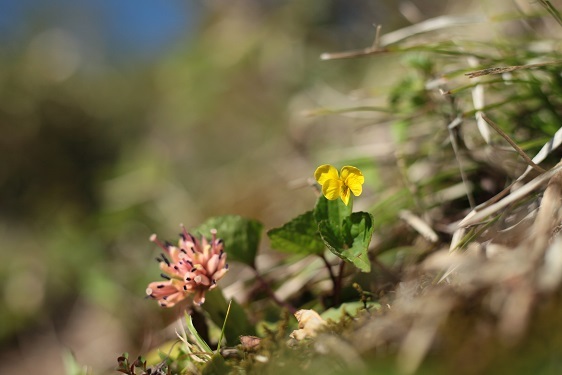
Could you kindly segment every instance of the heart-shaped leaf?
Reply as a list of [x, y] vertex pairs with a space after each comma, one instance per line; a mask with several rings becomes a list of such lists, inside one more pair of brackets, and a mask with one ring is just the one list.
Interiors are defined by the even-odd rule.
[[340, 235], [342, 232], [342, 227], [344, 219], [350, 216], [352, 211], [352, 201], [346, 206], [341, 199], [333, 200], [327, 200], [324, 196], [320, 196], [313, 211], [314, 218], [318, 224], [323, 221], [329, 222], [332, 227], [333, 231]]
[[367, 252], [368, 248], [374, 230], [372, 214], [364, 212], [357, 212], [344, 219], [341, 228], [341, 232], [337, 233], [339, 228], [335, 228], [331, 222], [324, 220], [319, 223], [319, 231], [322, 238], [329, 250], [342, 259], [351, 263], [364, 272], [370, 272], [371, 267]]
[[255, 258], [257, 253], [263, 226], [259, 221], [248, 219], [235, 215], [226, 215], [224, 216], [212, 217], [195, 229], [195, 232], [208, 237], [211, 229], [217, 229], [217, 237], [222, 239], [225, 244], [225, 250], [229, 260], [239, 261], [252, 267], [255, 265]]
[[313, 215], [313, 211], [309, 211], [292, 220], [281, 227], [269, 230], [267, 233], [271, 241], [271, 247], [276, 250], [292, 253], [308, 255], [311, 254], [322, 254], [325, 248], [325, 245], [318, 232], [318, 226]]
[[364, 272], [370, 272], [371, 267], [368, 255], [368, 249], [374, 230], [373, 222], [374, 220], [372, 214], [365, 212], [356, 212], [344, 220], [344, 234], [346, 238], [346, 243], [350, 246], [342, 251], [342, 255]]
[[341, 233], [338, 232], [336, 228], [333, 227], [329, 221], [325, 220], [318, 223], [319, 232], [321, 237], [328, 249], [338, 256], [343, 259], [341, 252], [346, 245], [343, 241], [343, 237]]
[[202, 307], [209, 315], [210, 319], [219, 327], [225, 326], [224, 336], [229, 345], [233, 345], [238, 342], [238, 338], [242, 335], [251, 335], [255, 334], [255, 327], [251, 324], [243, 307], [233, 300], [231, 304], [230, 311], [227, 319], [226, 320], [229, 302], [225, 298], [221, 289], [217, 287], [206, 294], [206, 300]]

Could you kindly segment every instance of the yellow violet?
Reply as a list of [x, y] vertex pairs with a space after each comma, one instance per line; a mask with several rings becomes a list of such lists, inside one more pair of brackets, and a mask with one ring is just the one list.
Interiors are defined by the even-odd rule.
[[364, 177], [362, 173], [358, 168], [351, 166], [345, 166], [341, 169], [341, 173], [338, 173], [337, 169], [331, 165], [326, 164], [318, 167], [315, 172], [314, 175], [318, 183], [322, 185], [322, 191], [324, 196], [329, 200], [334, 200], [340, 197], [345, 204], [348, 205], [352, 191], [355, 196], [359, 196], [362, 192], [362, 185], [364, 182]]

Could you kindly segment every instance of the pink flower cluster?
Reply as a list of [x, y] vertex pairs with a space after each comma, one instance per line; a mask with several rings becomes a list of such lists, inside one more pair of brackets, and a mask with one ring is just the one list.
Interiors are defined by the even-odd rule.
[[204, 236], [199, 240], [185, 230], [183, 224], [178, 247], [167, 242], [162, 244], [154, 233], [149, 239], [160, 246], [164, 251], [156, 260], [160, 263], [160, 269], [164, 272], [160, 275], [167, 281], [150, 283], [146, 290], [146, 294], [157, 301], [163, 307], [171, 307], [191, 295], [195, 304], [200, 305], [205, 302], [205, 293], [215, 287], [217, 283], [225, 274], [228, 270], [228, 264], [226, 264], [226, 254], [224, 250], [224, 242], [216, 237], [217, 230], [211, 230], [212, 238], [209, 242]]

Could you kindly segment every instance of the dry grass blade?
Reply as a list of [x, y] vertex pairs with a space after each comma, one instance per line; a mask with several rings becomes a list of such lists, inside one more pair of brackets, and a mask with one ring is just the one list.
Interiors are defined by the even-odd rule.
[[[545, 160], [548, 155], [562, 144], [562, 128], [560, 128], [555, 134], [541, 149], [531, 160], [535, 165], [540, 163]], [[535, 168], [530, 164], [523, 173], [512, 183], [502, 191], [492, 198], [486, 202], [476, 207], [476, 210], [480, 210], [491, 205], [502, 198], [510, 192], [515, 183], [521, 181]], [[521, 156], [526, 155], [520, 153]], [[539, 167], [541, 170], [543, 169]]]
[[434, 243], [438, 242], [438, 236], [428, 224], [423, 220], [419, 217], [415, 215], [411, 212], [407, 210], [400, 211], [400, 218], [406, 222], [426, 239]]
[[467, 232], [467, 229], [463, 227], [457, 227], [457, 228], [453, 233], [449, 249], [449, 252], [452, 252], [459, 248], [460, 245]]
[[466, 73], [464, 74], [470, 78], [474, 78], [483, 76], [488, 75], [492, 75], [501, 74], [523, 69], [530, 69], [553, 65], [561, 64], [562, 60], [557, 60], [555, 61], [524, 65], [503, 67], [489, 68]]
[[[490, 128], [487, 124], [482, 117], [482, 110], [485, 106], [484, 89], [483, 85], [478, 84], [471, 90], [473, 103], [475, 111], [475, 116], [478, 130], [487, 144], [491, 144], [491, 133]], [[468, 63], [472, 66], [478, 66], [479, 60], [474, 57], [468, 57]], [[472, 204], [471, 207], [475, 207]]]
[[[518, 248], [520, 254], [524, 254], [528, 271], [525, 276], [516, 281], [515, 287], [511, 288], [500, 314], [499, 330], [503, 338], [509, 342], [513, 342], [521, 337], [527, 327], [537, 295], [536, 289], [541, 288], [542, 276], [549, 272], [546, 285], [557, 285], [561, 277], [560, 249], [553, 253], [552, 248], [549, 244], [556, 229], [560, 224], [562, 217], [562, 171], [557, 171], [550, 179], [544, 194], [538, 214], [530, 232], [525, 241], [521, 242]], [[550, 257], [558, 260], [557, 264], [549, 268], [545, 261], [545, 255], [550, 253]]]
[[548, 241], [551, 237], [555, 228], [560, 224], [560, 215], [562, 208], [562, 172], [558, 171], [549, 179], [549, 182], [542, 199], [539, 211], [533, 227], [533, 234], [535, 238], [533, 241], [534, 244], [541, 240]]
[[545, 184], [557, 173], [562, 169], [562, 163], [558, 163], [555, 167], [543, 174], [537, 177], [506, 197], [495, 203], [479, 211], [473, 210], [457, 225], [460, 227], [466, 227], [478, 224], [484, 219], [492, 214], [496, 213], [510, 204], [515, 202], [524, 197]]
[[[538, 164], [545, 160], [548, 155], [554, 150], [558, 148], [562, 143], [562, 128], [560, 128], [554, 135], [541, 149], [535, 156], [532, 160], [535, 164]], [[529, 172], [533, 169], [531, 166], [528, 166], [524, 173], [515, 181], [520, 181], [527, 176]]]
[[536, 170], [540, 173], [544, 173], [545, 170], [533, 162], [517, 144], [504, 132], [497, 125], [483, 113], [481, 113], [482, 118], [499, 134], [510, 144], [527, 163], [530, 166]]
[[547, 250], [545, 254], [544, 265], [541, 272], [538, 276], [537, 283], [538, 288], [545, 292], [554, 292], [562, 281], [562, 237], [557, 236]]
[[457, 163], [459, 167], [461, 178], [465, 187], [466, 192], [469, 202], [471, 208], [475, 208], [475, 200], [466, 175], [462, 160], [459, 156], [459, 149], [457, 139], [453, 133], [453, 129], [454, 129], [462, 124], [462, 118], [458, 115], [448, 126], [449, 138], [451, 142]]
[[376, 38], [372, 46], [362, 49], [349, 51], [330, 53], [324, 53], [319, 57], [323, 60], [328, 60], [350, 58], [360, 57], [378, 54], [388, 52], [384, 47], [396, 43], [413, 36], [446, 28], [469, 24], [485, 22], [485, 18], [478, 16], [440, 16], [395, 31], [384, 35], [380, 39], [380, 43], [377, 42], [378, 38]]

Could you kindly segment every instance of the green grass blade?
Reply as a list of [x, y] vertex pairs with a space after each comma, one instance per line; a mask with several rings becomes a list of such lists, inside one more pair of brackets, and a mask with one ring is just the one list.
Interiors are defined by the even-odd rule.
[[562, 27], [562, 17], [561, 15], [556, 8], [552, 5], [550, 1], [546, 0], [541, 0], [540, 2], [555, 19]]
[[193, 336], [199, 347], [205, 351], [207, 353], [212, 354], [213, 352], [209, 346], [200, 336], [194, 326], [190, 315], [186, 313], [186, 319], [187, 327], [189, 331]]
[[232, 300], [231, 300], [228, 305], [228, 306], [225, 318], [223, 324], [220, 337], [218, 343], [217, 348], [217, 352], [220, 352], [221, 344], [221, 343], [223, 339], [227, 321], [229, 316], [230, 310], [232, 304]]

